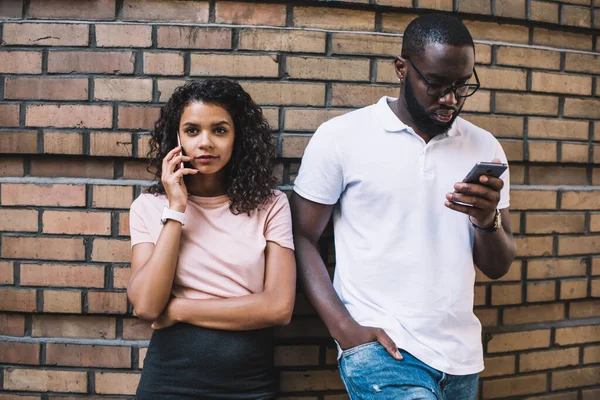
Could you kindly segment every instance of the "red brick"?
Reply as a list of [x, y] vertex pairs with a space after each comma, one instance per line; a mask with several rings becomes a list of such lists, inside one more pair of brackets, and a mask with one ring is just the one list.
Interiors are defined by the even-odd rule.
[[9, 176], [14, 177], [20, 177], [24, 175], [23, 159], [19, 157], [0, 157], [0, 177], [5, 177]]
[[539, 302], [552, 301], [556, 300], [556, 282], [552, 281], [547, 282], [527, 283], [527, 302]]
[[5, 82], [5, 99], [25, 99], [48, 100], [88, 100], [88, 80], [84, 78], [22, 78], [7, 78]]
[[96, 24], [95, 26], [96, 42], [98, 47], [123, 47], [146, 48], [152, 46], [152, 40], [151, 35], [152, 27], [148, 25], [111, 24]]
[[[124, 163], [123, 174], [124, 179], [147, 180], [151, 180], [155, 177], [153, 173], [148, 172], [148, 163], [144, 161], [127, 161]], [[129, 233], [127, 231], [127, 236]]]
[[152, 99], [152, 79], [122, 79], [98, 78], [93, 81], [95, 86], [94, 93], [94, 100], [100, 100], [111, 101], [115, 100], [120, 101], [145, 102], [150, 102]]
[[43, 135], [44, 147], [44, 153], [49, 154], [83, 154], [83, 137], [82, 133], [76, 132], [65, 132], [45, 131]]
[[534, 28], [533, 44], [561, 48], [585, 50], [592, 50], [592, 39], [589, 35], [566, 32], [560, 32], [555, 30], [551, 30], [539, 28]]
[[588, 132], [588, 121], [582, 121], [539, 118], [528, 118], [528, 131], [529, 137], [538, 138], [572, 139], [579, 140], [587, 140], [589, 135]]
[[150, 339], [153, 331], [151, 328], [151, 323], [135, 318], [128, 318], [123, 320], [123, 339], [130, 340], [146, 340]]
[[600, 99], [586, 99], [570, 98], [566, 98], [564, 108], [564, 115], [568, 117], [576, 117], [587, 118], [600, 119]]
[[544, 1], [540, 1], [532, 0], [530, 4], [530, 18], [531, 20], [555, 23], [559, 23], [559, 4], [556, 4]]
[[505, 325], [518, 324], [525, 324], [538, 322], [557, 321], [563, 320], [565, 317], [565, 308], [563, 304], [556, 303], [558, 304], [540, 305], [530, 305], [522, 307], [505, 308], [503, 312], [503, 322]]
[[99, 288], [104, 287], [104, 267], [100, 266], [84, 265], [43, 264], [26, 264], [22, 263], [20, 267], [20, 278], [21, 284], [29, 286], [79, 287], [92, 288]]
[[286, 6], [283, 4], [257, 4], [237, 2], [217, 2], [215, 13], [216, 23], [232, 24], [253, 25], [284, 26], [286, 23]]
[[309, 106], [325, 106], [325, 84], [292, 83], [270, 82], [243, 82], [242, 86], [251, 96], [256, 103], [263, 105], [286, 105]]
[[114, 318], [106, 317], [70, 316], [63, 315], [61, 316], [39, 315], [33, 315], [33, 325], [32, 336], [37, 337], [46, 337], [44, 336], [59, 337], [92, 338], [115, 339], [116, 322]]
[[[202, 76], [220, 76], [243, 77], [255, 76], [260, 77], [277, 77], [279, 69], [279, 59], [277, 56], [265, 55], [248, 55], [226, 54], [192, 54], [191, 59], [190, 74]], [[288, 63], [290, 62], [290, 58], [288, 58]]]
[[95, 20], [102, 20], [113, 19], [115, 16], [115, 0], [100, 0], [92, 2], [76, 2], [60, 0], [56, 1], [40, 0], [31, 0], [30, 5], [30, 14], [32, 18], [41, 19], [72, 19]]
[[88, 294], [88, 313], [98, 313], [107, 314], [111, 313], [124, 314], [127, 310], [127, 297], [125, 292], [113, 292], [91, 291]]
[[[19, 127], [19, 122], [20, 104], [0, 104], [0, 126], [5, 127]], [[2, 146], [0, 147], [3, 149], [6, 147]], [[1, 152], [5, 152], [4, 150]]]
[[485, 363], [485, 370], [480, 373], [480, 377], [485, 378], [489, 377], [507, 375], [511, 375], [515, 373], [515, 356], [498, 356], [496, 357], [486, 357], [484, 361]]
[[5, 206], [10, 205], [29, 205], [66, 207], [71, 206], [85, 206], [85, 186], [60, 184], [50, 185], [24, 184], [2, 184], [1, 200], [1, 204]]
[[103, 394], [128, 394], [132, 395], [135, 394], [140, 378], [140, 374], [132, 373], [99, 372], [98, 372], [95, 372], [95, 385], [96, 393]]
[[129, 208], [133, 200], [133, 192], [132, 187], [128, 186], [114, 185], [93, 185], [93, 192], [92, 207], [99, 208]]
[[132, 157], [133, 150], [132, 147], [132, 138], [130, 133], [104, 132], [94, 132], [90, 134], [90, 155], [101, 156]]
[[6, 209], [0, 209], [0, 231], [25, 232], [37, 232], [38, 228], [38, 212], [35, 210], [30, 210], [10, 209], [4, 208]]
[[160, 75], [183, 75], [184, 63], [183, 55], [179, 53], [153, 52], [145, 52], [143, 59], [143, 69], [145, 74]]
[[37, 137], [37, 132], [33, 131], [2, 131], [0, 134], [0, 146], [2, 153], [19, 154], [35, 154], [38, 152]]
[[26, 111], [26, 125], [34, 127], [43, 126], [69, 128], [108, 128], [112, 127], [112, 106], [98, 105], [62, 105], [41, 104], [37, 105], [28, 105]]
[[82, 367], [130, 368], [131, 364], [131, 351], [130, 347], [114, 346], [82, 345], [68, 344], [48, 343], [46, 350], [46, 363], [50, 365]]
[[137, 146], [138, 144], [138, 158], [147, 158], [149, 155], [150, 150], [151, 152], [150, 143], [150, 137], [152, 137], [148, 134], [142, 134], [138, 136]]
[[209, 15], [209, 6], [208, 1], [188, 1], [152, 0], [125, 0], [123, 7], [123, 20], [138, 21], [157, 21], [180, 22], [208, 23]]
[[11, 258], [44, 259], [67, 260], [85, 260], [85, 249], [83, 239], [68, 238], [28, 237], [3, 237], [2, 257]]
[[113, 287], [119, 289], [126, 289], [128, 284], [131, 272], [130, 268], [122, 267], [114, 267], [113, 270]]
[[[23, 0], [12, 0], [14, 1], [0, 3], [0, 19], [21, 19], [23, 15]], [[12, 399], [6, 399], [2, 398], [2, 400], [14, 400]], [[30, 399], [22, 399], [25, 400], [32, 400]]]
[[39, 364], [39, 360], [40, 348], [39, 344], [31, 343], [7, 342], [0, 342], [0, 362], [10, 364], [30, 364], [34, 365]]
[[143, 368], [143, 364], [147, 353], [148, 348], [140, 348], [139, 351], [139, 368], [141, 369]]
[[4, 388], [10, 390], [41, 391], [45, 392], [49, 391], [75, 393], [86, 393], [87, 389], [87, 373], [82, 371], [37, 370], [31, 369], [7, 369], [4, 373]]
[[1, 262], [0, 260], [0, 284], [13, 284], [14, 280], [14, 270], [13, 263], [11, 262]]
[[43, 233], [71, 234], [98, 235], [109, 235], [111, 228], [111, 217], [110, 213], [98, 212], [53, 211], [45, 211], [43, 215]]
[[280, 388], [282, 392], [307, 391], [340, 390], [344, 389], [344, 386], [340, 378], [339, 373], [335, 370], [313, 370], [311, 371], [284, 371], [280, 373], [281, 381]]
[[91, 258], [94, 261], [123, 262], [129, 262], [131, 258], [131, 254], [130, 241], [126, 240], [104, 239], [94, 239], [93, 248]]
[[572, 370], [562, 371], [552, 371], [552, 390], [559, 390], [569, 388], [596, 385], [600, 382], [600, 369], [599, 365], [594, 367], [589, 367]]
[[287, 72], [290, 78], [295, 79], [316, 79], [339, 80], [362, 81], [368, 81], [370, 72], [370, 64], [369, 60], [359, 60], [337, 59], [322, 57], [287, 57]]
[[[8, 311], [31, 312], [36, 311], [36, 290], [17, 289], [5, 288], [0, 288], [0, 311]], [[5, 241], [8, 238], [4, 238]]]
[[563, 237], [559, 237], [558, 246], [558, 255], [565, 255], [582, 254], [595, 253], [600, 252], [600, 236], [596, 235], [597, 236], [583, 236]]
[[567, 345], [584, 343], [591, 342], [597, 342], [600, 337], [600, 325], [592, 325], [588, 326], [583, 326], [564, 328], [556, 328], [556, 336], [555, 340], [557, 344], [563, 346]]
[[547, 348], [550, 344], [550, 330], [537, 330], [518, 332], [504, 333], [494, 334], [488, 344], [488, 353], [492, 353], [539, 348]]
[[42, 51], [0, 51], [0, 73], [38, 74], [40, 74], [42, 69]]
[[50, 51], [48, 57], [48, 72], [53, 73], [100, 73], [123, 74], [131, 74], [134, 70], [134, 53], [130, 51], [109, 51], [105, 52], [95, 51]]
[[324, 53], [326, 45], [326, 32], [291, 30], [261, 29], [240, 29], [239, 36], [239, 48], [246, 50], [275, 51], [296, 52], [303, 52]]
[[118, 113], [118, 129], [153, 129], [155, 121], [159, 118], [160, 107], [147, 107], [125, 106], [119, 106]]
[[296, 27], [318, 28], [329, 29], [356, 30], [366, 31], [373, 30], [375, 26], [375, 13], [368, 11], [360, 11], [337, 8], [307, 7], [293, 7], [294, 25]]
[[516, 377], [488, 380], [483, 383], [483, 394], [485, 399], [492, 399], [516, 396], [522, 398], [523, 395], [530, 394], [541, 393], [546, 392], [547, 382], [547, 376], [544, 374], [538, 374], [536, 375], [532, 375]]
[[88, 157], [84, 158], [70, 158], [44, 157], [31, 160], [30, 175], [34, 176], [57, 177], [101, 178], [112, 179], [114, 174], [113, 169], [113, 161], [106, 159], [97, 159]]
[[87, 46], [89, 42], [89, 26], [86, 24], [66, 24], [44, 23], [4, 23], [2, 40], [4, 45], [27, 45], [66, 46]]
[[13, 336], [23, 336], [25, 327], [24, 324], [24, 316], [16, 314], [0, 314], [0, 334], [4, 335]]
[[44, 290], [43, 297], [44, 302], [43, 311], [49, 313], [71, 313], [80, 314], [82, 311], [82, 295], [80, 291], [58, 290]]

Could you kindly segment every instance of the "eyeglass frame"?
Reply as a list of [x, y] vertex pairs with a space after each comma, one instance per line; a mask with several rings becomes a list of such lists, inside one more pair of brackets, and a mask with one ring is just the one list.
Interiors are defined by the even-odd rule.
[[[456, 98], [466, 98], [471, 96], [481, 87], [480, 82], [474, 66], [473, 69], [473, 73], [476, 80], [476, 84], [471, 84], [457, 85], [453, 84], [449, 85], [436, 82], [429, 80], [410, 59], [406, 58], [406, 59], [413, 67], [428, 85], [426, 93], [429, 96], [434, 97], [441, 98], [447, 95], [452, 90]], [[440, 95], [428, 94], [432, 84], [436, 85], [445, 86], [449, 86]], [[457, 89], [464, 86], [475, 87], [475, 90], [471, 94], [464, 96], [457, 94]]]

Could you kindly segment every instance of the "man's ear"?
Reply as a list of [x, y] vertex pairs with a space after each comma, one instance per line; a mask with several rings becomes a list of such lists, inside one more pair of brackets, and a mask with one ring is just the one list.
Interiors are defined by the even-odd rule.
[[406, 76], [407, 63], [406, 59], [401, 56], [397, 56], [394, 62], [395, 70], [397, 76], [399, 81], [401, 82], [403, 81], [405, 76]]

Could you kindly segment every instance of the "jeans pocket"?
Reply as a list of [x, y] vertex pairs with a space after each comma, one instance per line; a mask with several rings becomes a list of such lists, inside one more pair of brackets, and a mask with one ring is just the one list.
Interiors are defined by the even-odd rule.
[[372, 341], [374, 342], [369, 342], [358, 345], [359, 346], [352, 347], [342, 351], [341, 357], [345, 357], [347, 356], [355, 353], [370, 346], [379, 345], [379, 341]]

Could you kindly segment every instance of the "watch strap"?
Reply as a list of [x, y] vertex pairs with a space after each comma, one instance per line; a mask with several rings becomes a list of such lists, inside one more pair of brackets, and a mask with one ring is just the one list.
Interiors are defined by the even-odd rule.
[[179, 211], [172, 210], [165, 206], [162, 213], [161, 219], [161, 223], [164, 224], [170, 219], [179, 222], [183, 227], [185, 224], [185, 213], [177, 212]]

